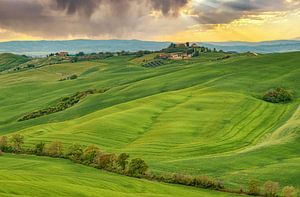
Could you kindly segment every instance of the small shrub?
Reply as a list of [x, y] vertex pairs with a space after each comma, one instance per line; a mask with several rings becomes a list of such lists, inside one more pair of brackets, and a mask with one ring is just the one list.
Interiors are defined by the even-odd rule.
[[127, 159], [129, 158], [129, 154], [125, 153], [121, 153], [118, 157], [117, 159], [117, 163], [121, 171], [124, 171], [126, 167], [126, 166], [128, 163]]
[[39, 142], [41, 143], [36, 144], [34, 152], [36, 155], [44, 155], [45, 143], [43, 142]]
[[82, 160], [83, 152], [83, 147], [81, 145], [77, 144], [73, 144], [69, 147], [68, 148], [66, 152], [66, 157], [75, 162], [80, 162]]
[[0, 149], [0, 156], [4, 155], [3, 154], [3, 153]]
[[92, 164], [94, 160], [97, 155], [97, 154], [101, 152], [99, 148], [94, 145], [90, 145], [84, 149], [83, 154], [83, 159], [84, 163], [88, 164]]
[[12, 149], [14, 153], [17, 153], [21, 151], [22, 146], [24, 143], [24, 137], [20, 134], [13, 134], [11, 138], [10, 139], [12, 145]]
[[133, 176], [135, 176], [139, 177], [140, 175], [144, 175], [148, 169], [148, 166], [145, 161], [139, 158], [134, 158], [136, 159], [132, 159], [129, 165], [128, 173]]
[[75, 74], [74, 74], [69, 77], [71, 81], [72, 80], [77, 79], [79, 77]]
[[114, 170], [114, 168], [116, 160], [116, 155], [114, 154], [104, 154], [100, 153], [99, 155], [98, 153], [94, 160], [94, 162], [98, 168], [103, 169], [110, 170]]
[[284, 197], [295, 197], [296, 195], [296, 189], [292, 186], [285, 186], [283, 189], [283, 193]]
[[268, 91], [267, 91], [263, 97], [263, 101], [264, 100], [268, 102], [275, 103], [286, 103], [292, 101], [292, 97], [291, 93], [286, 90], [282, 88], [274, 88], [276, 89], [272, 89]]
[[251, 195], [252, 195], [256, 196], [260, 194], [260, 185], [258, 181], [252, 180], [249, 182], [248, 194]]
[[48, 146], [47, 150], [47, 154], [52, 157], [62, 157], [63, 155], [63, 146], [62, 142], [58, 141], [54, 141]]
[[279, 184], [276, 182], [270, 181], [266, 181], [264, 185], [265, 196], [269, 197], [273, 197], [277, 196], [277, 191], [279, 187]]
[[8, 145], [8, 137], [6, 136], [1, 136], [0, 139], [0, 149], [1, 151], [5, 151], [7, 149]]
[[194, 180], [192, 176], [181, 174], [175, 173], [174, 175], [173, 173], [172, 179], [172, 183], [185, 185], [189, 186], [193, 186], [194, 184]]

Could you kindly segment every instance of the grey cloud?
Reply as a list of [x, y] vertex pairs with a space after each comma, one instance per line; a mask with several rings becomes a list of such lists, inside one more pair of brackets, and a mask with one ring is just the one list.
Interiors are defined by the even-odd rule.
[[295, 8], [293, 4], [289, 3], [284, 0], [242, 0], [244, 1], [238, 0], [225, 1], [219, 0], [212, 0], [208, 2], [204, 2], [206, 1], [199, 2], [193, 6], [192, 14], [194, 18], [198, 23], [203, 24], [223, 24], [231, 22], [236, 19], [240, 18], [245, 17], [250, 14], [253, 15], [257, 15], [263, 12], [278, 11], [290, 10]]

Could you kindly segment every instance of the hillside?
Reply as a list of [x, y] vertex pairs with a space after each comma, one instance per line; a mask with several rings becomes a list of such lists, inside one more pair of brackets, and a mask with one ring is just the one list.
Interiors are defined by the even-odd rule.
[[[102, 150], [119, 153], [126, 152], [133, 156], [144, 158], [154, 173], [177, 172], [194, 175], [207, 175], [223, 180], [227, 187], [237, 189], [241, 187], [246, 189], [250, 180], [254, 179], [262, 183], [268, 180], [278, 181], [281, 187], [287, 185], [300, 186], [300, 119], [300, 52], [258, 55], [248, 54], [235, 54], [226, 59], [222, 58], [225, 54], [212, 52], [193, 59], [172, 61], [154, 68], [143, 67], [140, 60], [131, 55], [106, 58], [108, 59], [50, 65], [35, 69], [0, 75], [0, 98], [3, 103], [0, 107], [0, 135], [10, 135], [17, 132], [25, 136], [25, 145], [30, 146], [42, 141], [48, 142], [60, 139], [66, 146], [76, 142], [84, 145], [93, 144], [98, 145]], [[59, 112], [24, 121], [17, 121], [20, 117], [31, 112], [53, 106], [63, 98], [88, 89], [109, 89], [105, 92], [89, 95], [74, 106]], [[293, 93], [293, 101], [285, 104], [268, 103], [261, 99], [265, 92], [276, 87], [283, 87]], [[66, 73], [79, 75], [76, 80], [59, 81]], [[41, 166], [39, 159], [29, 157], [28, 166], [34, 165]], [[68, 164], [57, 162], [58, 169], [74, 167]], [[0, 159], [8, 164], [9, 159], [18, 160], [18, 157], [6, 156]], [[97, 176], [88, 180], [102, 180], [102, 178]], [[93, 169], [85, 169], [87, 174], [92, 173]], [[1, 167], [5, 172], [11, 167]], [[48, 166], [48, 158], [42, 163]], [[81, 171], [76, 165], [76, 171]], [[13, 176], [8, 173], [7, 177]]]
[[17, 55], [9, 53], [0, 53], [0, 72], [6, 70], [13, 68], [30, 60], [29, 58], [25, 56]]
[[225, 197], [234, 196], [234, 195], [217, 192], [167, 184], [156, 183], [148, 181], [135, 179], [101, 171], [88, 167], [73, 164], [69, 162], [55, 159], [41, 158], [30, 156], [17, 156], [8, 155], [0, 158], [1, 165], [0, 168], [1, 175], [0, 180], [1, 185], [0, 192], [0, 196], [5, 197], [20, 196], [65, 196], [80, 197], [84, 196], [88, 197], [97, 196], [109, 197], [113, 196], [120, 197], [133, 197], [137, 196], [144, 197], [154, 196], [169, 197], [176, 195], [181, 196], [187, 195], [192, 197], [196, 196], [217, 197]]

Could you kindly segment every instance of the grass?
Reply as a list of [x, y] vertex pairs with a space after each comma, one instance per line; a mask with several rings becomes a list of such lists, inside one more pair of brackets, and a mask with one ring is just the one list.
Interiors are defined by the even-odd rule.
[[1, 167], [0, 165], [0, 182], [1, 186], [0, 191], [0, 196], [4, 197], [21, 196], [70, 196], [77, 197], [101, 196], [105, 197], [116, 196], [124, 196], [128, 197], [139, 196], [143, 197], [158, 196], [162, 197], [181, 196], [185, 196], [227, 197], [235, 195], [183, 186], [159, 183], [147, 181], [109, 173], [89, 167], [83, 166], [78, 164], [74, 164], [66, 160], [31, 156], [11, 155], [0, 156]]
[[[0, 109], [0, 135], [7, 135], [17, 132], [24, 133], [27, 145], [43, 141], [60, 140], [67, 144], [75, 142], [82, 144], [96, 144], [105, 151], [126, 152], [133, 156], [143, 158], [150, 164], [150, 168], [157, 173], [170, 172], [182, 172], [194, 175], [207, 175], [223, 179], [226, 185], [233, 188], [245, 187], [251, 179], [257, 179], [262, 183], [268, 179], [279, 182], [282, 186], [287, 185], [300, 186], [300, 137], [299, 133], [300, 127], [299, 89], [300, 85], [300, 52], [273, 54], [253, 56], [246, 55], [235, 55], [225, 60], [216, 61], [217, 53], [189, 60], [172, 61], [163, 66], [151, 69], [142, 67], [138, 61], [134, 61], [131, 56], [120, 56], [97, 61], [53, 65], [21, 72], [0, 75], [0, 98], [2, 102]], [[26, 113], [51, 106], [60, 98], [88, 89], [102, 89], [111, 88], [103, 94], [92, 95], [73, 107], [58, 113], [22, 122], [17, 122], [18, 118]], [[261, 99], [265, 91], [275, 87], [282, 87], [293, 92], [295, 100], [288, 104], [274, 104], [265, 102]], [[81, 77], [75, 80], [59, 82], [62, 73], [74, 73]]]
[[0, 72], [6, 70], [13, 68], [30, 60], [29, 58], [24, 56], [18, 55], [7, 53], [4, 53], [0, 54]]

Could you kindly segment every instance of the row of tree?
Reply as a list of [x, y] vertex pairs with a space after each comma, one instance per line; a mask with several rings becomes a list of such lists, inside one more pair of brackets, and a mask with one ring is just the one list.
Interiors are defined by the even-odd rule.
[[[41, 142], [30, 148], [24, 148], [24, 136], [19, 134], [14, 134], [9, 138], [5, 136], [0, 137], [0, 156], [3, 152], [19, 154], [28, 154], [40, 156], [45, 156], [68, 159], [74, 162], [100, 169], [106, 170], [112, 172], [133, 177], [144, 178], [151, 180], [162, 182], [203, 188], [250, 195], [257, 196], [278, 197], [279, 184], [277, 182], [269, 181], [265, 182], [263, 186], [263, 192], [258, 181], [250, 181], [249, 186], [247, 191], [243, 191], [243, 189], [236, 191], [226, 189], [222, 181], [205, 176], [191, 176], [178, 173], [157, 175], [149, 171], [148, 166], [145, 161], [139, 158], [136, 158], [129, 160], [130, 156], [126, 153], [117, 154], [104, 152], [98, 147], [94, 145], [90, 145], [86, 147], [79, 144], [73, 144], [67, 147], [65, 147], [63, 143], [59, 141], [54, 141], [48, 144]], [[293, 197], [297, 195], [296, 189], [291, 186], [285, 186], [283, 190], [284, 197]]]
[[109, 89], [107, 88], [105, 89], [98, 90], [94, 89], [91, 89], [75, 93], [75, 94], [61, 98], [59, 102], [52, 106], [46, 108], [31, 112], [22, 116], [22, 117], [17, 120], [19, 121], [23, 121], [36, 118], [54, 113], [62, 111], [73, 106], [82, 100], [89, 95], [99, 93], [103, 93], [107, 91]]
[[101, 150], [96, 145], [90, 145], [86, 147], [79, 144], [73, 144], [67, 147], [65, 147], [63, 143], [59, 141], [54, 141], [48, 144], [41, 142], [30, 148], [24, 148], [24, 139], [23, 135], [18, 134], [14, 134], [9, 138], [5, 136], [0, 137], [0, 151], [9, 153], [22, 154], [28, 154], [40, 156], [47, 156], [57, 158], [63, 158], [68, 159], [74, 162], [117, 173], [135, 177], [140, 177], [145, 176], [148, 169], [148, 166], [145, 161], [139, 158], [136, 158], [129, 160], [129, 154], [125, 153], [122, 153], [118, 155], [113, 153], [107, 153]]

